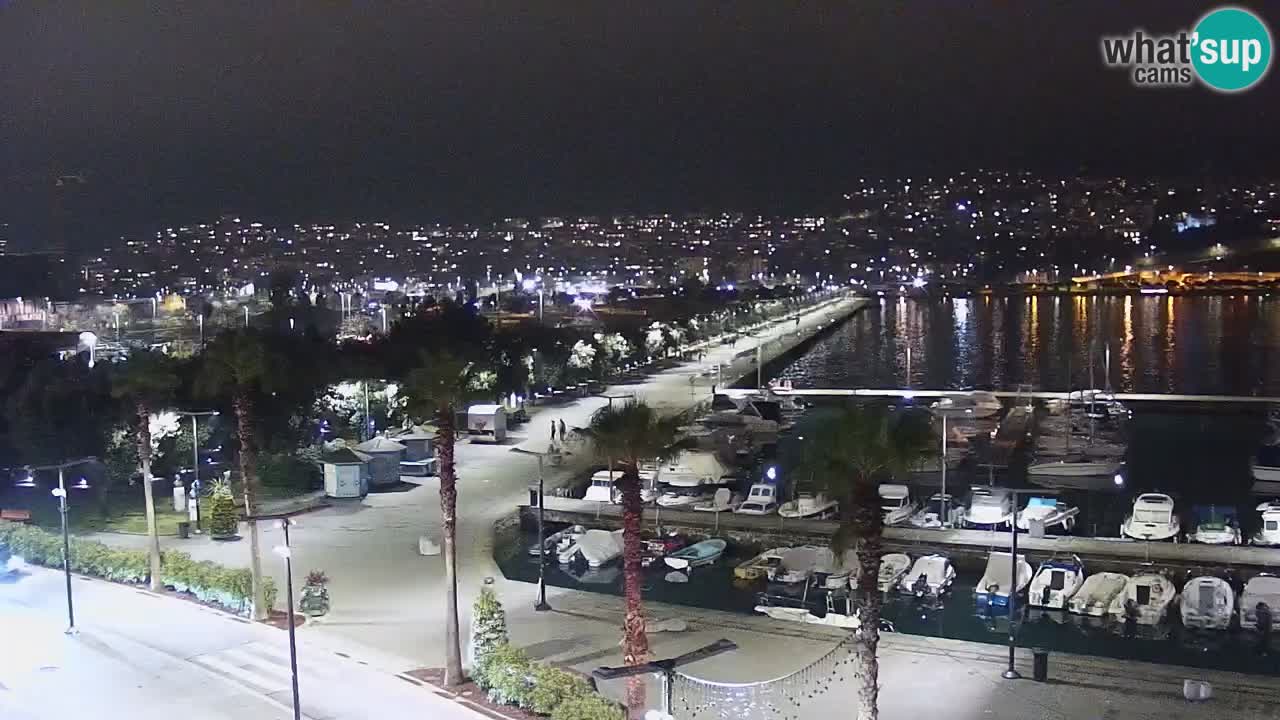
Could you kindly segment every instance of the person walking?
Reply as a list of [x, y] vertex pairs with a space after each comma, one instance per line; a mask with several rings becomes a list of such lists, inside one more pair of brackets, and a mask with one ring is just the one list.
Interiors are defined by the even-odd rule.
[[556, 440], [557, 426], [555, 420], [552, 420], [550, 424], [551, 424], [551, 442], [554, 447]]
[[567, 431], [565, 422], [561, 418], [559, 421], [559, 433], [561, 442], [563, 443], [567, 441]]

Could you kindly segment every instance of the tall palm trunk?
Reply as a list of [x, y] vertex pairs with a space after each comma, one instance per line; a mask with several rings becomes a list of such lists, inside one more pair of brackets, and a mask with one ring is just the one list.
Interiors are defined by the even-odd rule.
[[456, 471], [454, 454], [456, 438], [454, 411], [451, 406], [446, 406], [437, 413], [438, 434], [439, 488], [442, 522], [442, 549], [446, 586], [445, 640], [446, 644], [445, 686], [460, 685], [464, 680], [462, 665], [459, 631], [456, 560], [456, 508], [457, 502]]
[[861, 622], [854, 635], [854, 655], [856, 659], [857, 720], [878, 720], [878, 660], [877, 656], [882, 597], [878, 589], [878, 580], [881, 557], [883, 553], [882, 540], [883, 522], [876, 484], [863, 476], [854, 485], [850, 506], [845, 512], [844, 521], [850, 529], [854, 547], [860, 566], [858, 586], [854, 594]]
[[151, 440], [149, 424], [150, 412], [145, 402], [137, 402], [136, 409], [138, 426], [137, 435], [137, 452], [140, 460], [148, 538], [147, 542], [150, 574], [149, 585], [153, 591], [161, 590], [161, 558], [151, 472]]
[[[642, 519], [643, 503], [641, 493], [641, 482], [636, 461], [629, 461], [617, 484], [621, 491], [623, 518], [623, 562], [625, 607], [624, 630], [624, 663], [629, 666], [649, 662], [649, 649], [646, 632], [642, 593], [643, 584], [642, 553]], [[628, 712], [635, 717], [643, 710], [645, 699], [645, 686], [642, 678], [636, 676], [628, 680], [627, 699]]]
[[[239, 458], [245, 515], [251, 518], [255, 515], [257, 498], [256, 453], [254, 442], [252, 401], [243, 389], [236, 393], [233, 402], [237, 420], [237, 430], [240, 447]], [[260, 621], [268, 619], [270, 608], [266, 607], [261, 565], [260, 536], [256, 520], [249, 520], [251, 559], [250, 560], [253, 619]]]

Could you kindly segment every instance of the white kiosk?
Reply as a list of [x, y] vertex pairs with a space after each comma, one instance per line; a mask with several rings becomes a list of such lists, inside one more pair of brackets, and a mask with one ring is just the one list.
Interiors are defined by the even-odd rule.
[[494, 442], [503, 442], [506, 438], [506, 408], [501, 405], [471, 405], [467, 411], [467, 429], [471, 434], [481, 436], [485, 439], [490, 439]]

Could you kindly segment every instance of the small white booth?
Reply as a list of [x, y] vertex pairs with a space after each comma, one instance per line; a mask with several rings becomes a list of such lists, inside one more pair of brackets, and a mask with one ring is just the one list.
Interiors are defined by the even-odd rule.
[[321, 456], [325, 492], [328, 497], [337, 498], [357, 498], [364, 497], [368, 491], [369, 471], [368, 456], [344, 447], [326, 453]]
[[405, 446], [384, 436], [377, 436], [356, 446], [355, 450], [369, 457], [368, 470], [369, 485], [373, 488], [395, 486], [400, 480], [400, 465], [405, 450]]
[[495, 442], [503, 442], [506, 438], [506, 408], [501, 405], [473, 405], [468, 408], [467, 415], [467, 429], [471, 434], [481, 436], [486, 440], [490, 439]]

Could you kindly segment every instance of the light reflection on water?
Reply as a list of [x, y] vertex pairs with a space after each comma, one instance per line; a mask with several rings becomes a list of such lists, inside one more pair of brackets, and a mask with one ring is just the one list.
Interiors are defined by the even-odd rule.
[[1111, 355], [1110, 381], [1116, 391], [1200, 394], [1280, 395], [1280, 299], [1244, 295], [1192, 297], [1131, 296], [1063, 296], [885, 299], [878, 307], [864, 311], [818, 343], [779, 375], [803, 387], [904, 387], [910, 347], [910, 384], [915, 387], [992, 387], [1011, 390], [1024, 383], [1048, 391], [1088, 386], [1092, 361], [1093, 385], [1105, 386], [1104, 359], [1107, 349]]

